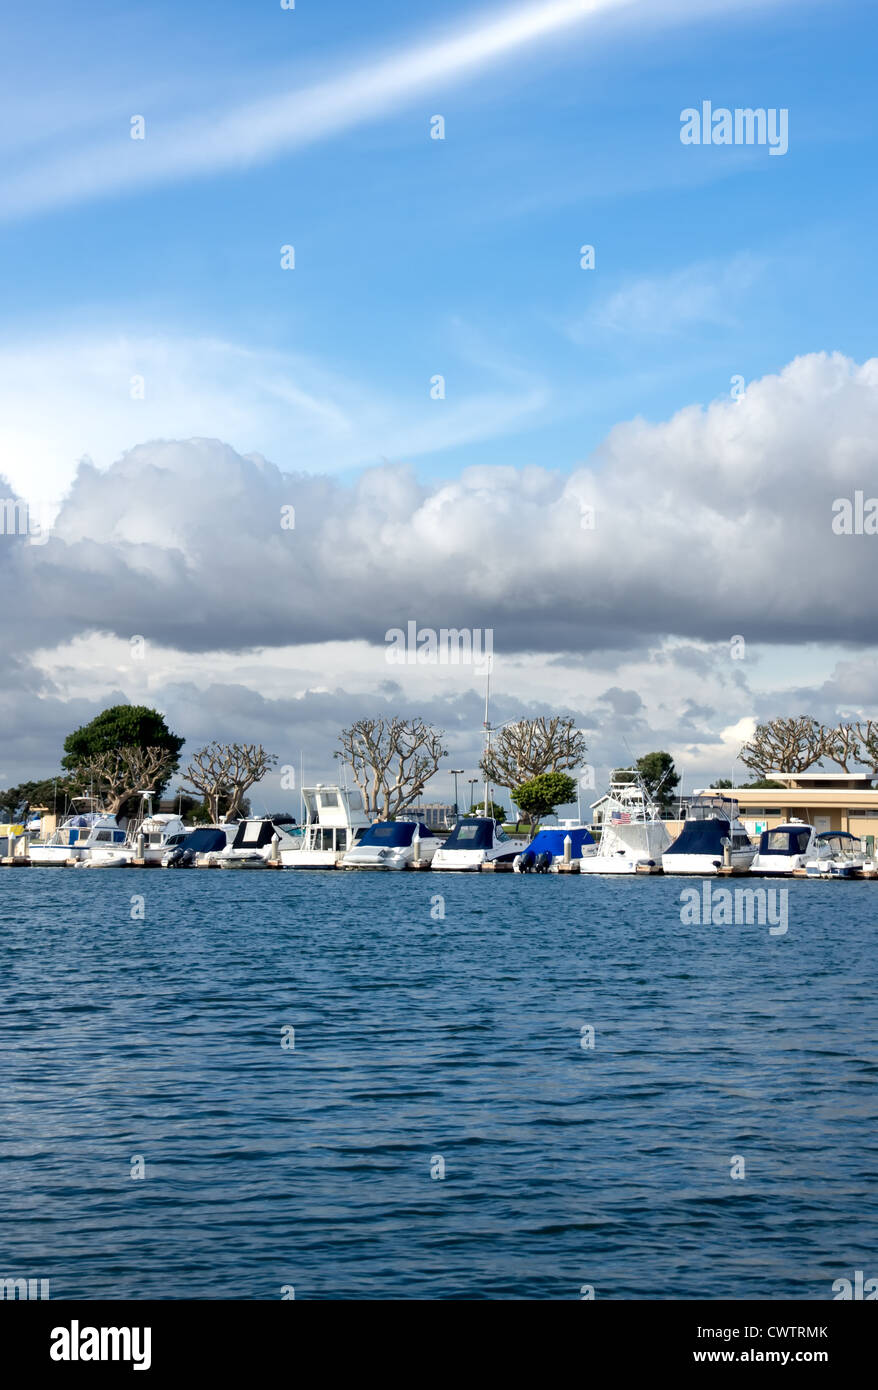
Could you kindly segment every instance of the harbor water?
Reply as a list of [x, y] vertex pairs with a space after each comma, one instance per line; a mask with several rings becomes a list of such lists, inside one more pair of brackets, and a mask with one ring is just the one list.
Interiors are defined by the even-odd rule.
[[109, 870], [89, 873], [33, 868], [0, 875], [0, 1277], [49, 1278], [52, 1298], [378, 1299], [639, 1299], [832, 1299], [832, 1281], [874, 1268], [878, 1239], [878, 993], [875, 988], [878, 893], [872, 884], [789, 881], [788, 930], [775, 936], [765, 925], [683, 924], [680, 880], [552, 876]]

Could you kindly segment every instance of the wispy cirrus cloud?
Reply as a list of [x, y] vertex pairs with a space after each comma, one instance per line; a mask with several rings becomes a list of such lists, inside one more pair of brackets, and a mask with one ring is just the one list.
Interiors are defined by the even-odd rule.
[[766, 269], [767, 260], [743, 253], [726, 262], [701, 262], [658, 276], [636, 278], [604, 297], [585, 315], [569, 326], [569, 336], [576, 342], [584, 342], [595, 328], [617, 333], [636, 334], [668, 334], [700, 324], [729, 324], [734, 321], [735, 307], [742, 295], [756, 284]]

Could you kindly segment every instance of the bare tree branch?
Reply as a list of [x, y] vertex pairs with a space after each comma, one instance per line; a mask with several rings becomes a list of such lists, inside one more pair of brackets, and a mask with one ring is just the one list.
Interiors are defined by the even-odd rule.
[[362, 793], [366, 812], [388, 820], [421, 796], [427, 783], [437, 771], [440, 760], [448, 754], [442, 741], [444, 734], [418, 718], [407, 720], [394, 716], [359, 719], [339, 733], [339, 756], [351, 768], [355, 782]]

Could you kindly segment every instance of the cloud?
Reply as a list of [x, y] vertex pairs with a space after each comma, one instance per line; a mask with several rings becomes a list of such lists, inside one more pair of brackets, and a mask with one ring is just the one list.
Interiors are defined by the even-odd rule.
[[[208, 439], [139, 445], [105, 472], [83, 464], [46, 545], [33, 546], [9, 536], [0, 545], [0, 579], [20, 597], [7, 619], [26, 646], [34, 646], [37, 614], [43, 645], [93, 630], [145, 635], [162, 644], [189, 651], [359, 640], [382, 646], [385, 632], [413, 620], [422, 626], [492, 629], [495, 648], [506, 653], [618, 650], [671, 636], [724, 643], [741, 634], [747, 643], [829, 641], [866, 645], [878, 639], [878, 620], [869, 602], [877, 537], [833, 534], [832, 500], [870, 486], [878, 427], [878, 364], [819, 354], [794, 360], [782, 373], [750, 384], [743, 399], [684, 409], [656, 426], [637, 420], [615, 427], [585, 466], [568, 476], [545, 468], [471, 467], [454, 480], [423, 486], [407, 466], [366, 469], [353, 484], [283, 472], [263, 458]], [[295, 507], [295, 529], [281, 527], [284, 506]]]
[[494, 13], [446, 38], [435, 36], [296, 91], [280, 93], [224, 111], [216, 111], [176, 122], [166, 119], [149, 126], [146, 140], [119, 139], [54, 158], [13, 175], [5, 181], [2, 215], [10, 218], [105, 194], [263, 162], [382, 116], [420, 94], [435, 92], [438, 85], [460, 80], [501, 59], [583, 21], [629, 6], [633, 0], [551, 0]]
[[757, 283], [765, 271], [767, 263], [748, 254], [740, 254], [727, 263], [707, 262], [685, 267], [662, 276], [635, 279], [601, 300], [584, 318], [571, 325], [568, 335], [577, 342], [589, 341], [595, 328], [626, 334], [668, 335], [701, 324], [731, 324], [743, 294]]

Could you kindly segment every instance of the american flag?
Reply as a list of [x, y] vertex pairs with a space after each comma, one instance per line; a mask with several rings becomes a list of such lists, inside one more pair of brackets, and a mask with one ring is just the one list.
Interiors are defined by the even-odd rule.
[[611, 815], [611, 820], [620, 824], [628, 824], [631, 820], [630, 813], [615, 811]]

